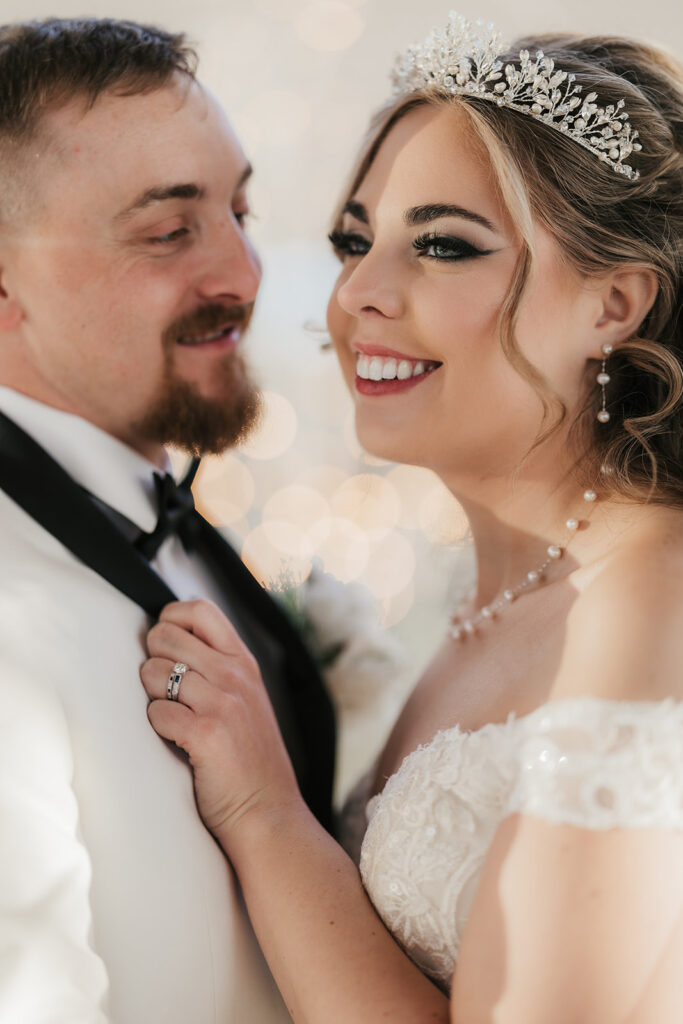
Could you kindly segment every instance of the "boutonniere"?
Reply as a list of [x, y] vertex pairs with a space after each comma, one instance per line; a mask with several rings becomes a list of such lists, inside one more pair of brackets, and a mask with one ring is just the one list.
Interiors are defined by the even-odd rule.
[[406, 660], [399, 642], [380, 625], [376, 599], [366, 587], [357, 582], [343, 583], [325, 571], [317, 560], [306, 581], [298, 583], [285, 571], [270, 588], [271, 594], [278, 599], [303, 638], [319, 667], [336, 706], [341, 714], [366, 712], [400, 690], [399, 685], [406, 672]]

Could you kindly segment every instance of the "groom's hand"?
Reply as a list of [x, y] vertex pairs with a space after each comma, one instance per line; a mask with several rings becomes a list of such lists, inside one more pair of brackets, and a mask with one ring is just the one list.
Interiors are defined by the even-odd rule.
[[[224, 614], [212, 603], [202, 600], [168, 604], [146, 638], [150, 657], [142, 666], [140, 676], [149, 696], [148, 717], [156, 732], [187, 752], [194, 771], [197, 804], [203, 820], [228, 852], [254, 815], [277, 814], [302, 806], [296, 780], [256, 661]], [[167, 697], [169, 678], [177, 661], [187, 666], [175, 701]]]

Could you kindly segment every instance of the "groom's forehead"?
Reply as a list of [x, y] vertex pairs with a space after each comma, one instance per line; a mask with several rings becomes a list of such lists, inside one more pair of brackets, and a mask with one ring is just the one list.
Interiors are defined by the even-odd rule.
[[[247, 162], [221, 105], [202, 88], [193, 82], [189, 88], [172, 85], [134, 96], [104, 95], [88, 110], [79, 98], [46, 116], [46, 135], [55, 142], [62, 185], [87, 204], [88, 192], [103, 193], [122, 211], [144, 190], [176, 183], [193, 183], [197, 185], [216, 169], [228, 179], [234, 175], [236, 184], [244, 171]], [[58, 183], [53, 179], [53, 189], [58, 192]], [[44, 185], [50, 190], [50, 175]]]
[[171, 84], [147, 92], [128, 95], [112, 92], [104, 93], [90, 106], [82, 96], [76, 96], [45, 115], [44, 125], [47, 136], [56, 143], [62, 157], [66, 160], [85, 151], [90, 158], [102, 157], [113, 158], [118, 151], [136, 149], [143, 153], [168, 141], [177, 143], [193, 124], [199, 131], [209, 116], [209, 104], [206, 97]]

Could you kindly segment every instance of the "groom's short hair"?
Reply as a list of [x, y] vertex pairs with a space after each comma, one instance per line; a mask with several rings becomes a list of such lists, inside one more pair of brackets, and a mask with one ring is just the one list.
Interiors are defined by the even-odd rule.
[[105, 92], [128, 96], [149, 92], [168, 84], [177, 72], [194, 79], [197, 55], [184, 36], [128, 21], [102, 18], [50, 19], [0, 26], [0, 224], [7, 221], [22, 203], [20, 193], [29, 184], [30, 170], [24, 159], [28, 143], [39, 138], [44, 116], [77, 98], [83, 99], [86, 110]]

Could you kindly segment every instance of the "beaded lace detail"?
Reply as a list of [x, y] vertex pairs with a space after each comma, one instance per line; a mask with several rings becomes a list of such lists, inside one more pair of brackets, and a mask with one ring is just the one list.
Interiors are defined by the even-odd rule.
[[[383, 921], [413, 960], [446, 989], [450, 984], [460, 942], [488, 850], [498, 825], [510, 813], [521, 812], [549, 821], [590, 829], [627, 828], [683, 829], [683, 702], [622, 702], [586, 697], [550, 702], [527, 715], [467, 733], [457, 727], [438, 733], [431, 742], [409, 754], [381, 792], [366, 804], [367, 826], [359, 858], [363, 883]], [[345, 815], [347, 835], [358, 831], [358, 810], [372, 784], [368, 775], [350, 797]]]

